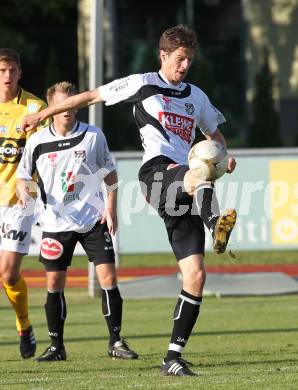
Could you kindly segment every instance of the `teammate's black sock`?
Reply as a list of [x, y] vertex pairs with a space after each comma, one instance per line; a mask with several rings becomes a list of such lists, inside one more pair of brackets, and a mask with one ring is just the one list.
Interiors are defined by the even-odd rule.
[[120, 336], [122, 317], [122, 305], [123, 301], [121, 297], [120, 292], [117, 286], [109, 289], [102, 289], [102, 312], [106, 320], [110, 336], [110, 340], [109, 342], [112, 346], [115, 342], [120, 340]]
[[58, 348], [63, 346], [63, 340], [64, 324], [66, 317], [67, 313], [66, 304], [64, 293], [64, 291], [56, 292], [49, 292], [48, 290], [47, 299], [45, 305], [45, 309], [48, 327], [50, 337], [52, 341], [52, 345]]
[[182, 290], [177, 302], [174, 313], [174, 325], [167, 355], [165, 359], [167, 361], [180, 357], [186, 344], [195, 323], [198, 317], [202, 300], [202, 297], [194, 296], [183, 290]]
[[198, 212], [209, 231], [213, 232], [218, 218], [220, 213], [217, 198], [215, 192], [213, 183], [206, 183], [199, 186], [195, 192], [194, 197]]

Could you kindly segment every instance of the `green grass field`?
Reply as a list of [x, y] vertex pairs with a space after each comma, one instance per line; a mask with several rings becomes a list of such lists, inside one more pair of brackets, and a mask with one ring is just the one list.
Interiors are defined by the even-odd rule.
[[[207, 252], [205, 259], [206, 265], [226, 265], [237, 264], [241, 265], [254, 264], [298, 264], [298, 257], [297, 250], [287, 250], [282, 251], [251, 251], [235, 252], [237, 259], [230, 258], [227, 253], [222, 255], [218, 255], [212, 252]], [[174, 255], [167, 253], [161, 254], [145, 254], [121, 255], [120, 260], [120, 267], [149, 267], [170, 266], [174, 266], [176, 262]], [[23, 269], [43, 269], [42, 265], [38, 262], [36, 257], [26, 256], [23, 263]], [[72, 267], [87, 267], [87, 261], [85, 257], [81, 256], [73, 259]]]
[[[0, 293], [0, 316], [1, 320], [0, 335], [0, 389], [54, 389], [178, 389], [254, 389], [298, 389], [298, 359], [297, 296], [230, 298], [205, 298], [201, 311], [201, 315], [183, 356], [194, 363], [194, 370], [200, 377], [189, 378], [160, 377], [159, 368], [168, 344], [172, 323], [171, 319], [175, 300], [169, 299], [125, 301], [124, 309], [123, 334], [127, 338], [132, 348], [139, 352], [140, 358], [136, 361], [111, 360], [107, 355], [107, 330], [101, 313], [99, 299], [90, 299], [84, 289], [67, 289], [66, 294], [68, 305], [68, 316], [65, 329], [65, 343], [68, 355], [67, 362], [40, 363], [19, 359], [18, 342], [14, 325], [14, 315], [3, 292]], [[39, 289], [30, 289], [31, 316], [38, 342], [37, 354], [41, 354], [49, 344], [43, 307], [46, 291]]]

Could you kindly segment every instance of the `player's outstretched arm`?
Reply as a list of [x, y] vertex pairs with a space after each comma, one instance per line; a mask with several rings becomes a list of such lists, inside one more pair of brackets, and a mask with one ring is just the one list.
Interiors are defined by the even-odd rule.
[[94, 104], [102, 101], [98, 88], [88, 91], [75, 95], [71, 96], [67, 98], [61, 102], [50, 106], [39, 112], [29, 115], [24, 116], [22, 121], [21, 128], [22, 131], [28, 131], [32, 130], [38, 126], [42, 122], [50, 117], [73, 108], [80, 108]]

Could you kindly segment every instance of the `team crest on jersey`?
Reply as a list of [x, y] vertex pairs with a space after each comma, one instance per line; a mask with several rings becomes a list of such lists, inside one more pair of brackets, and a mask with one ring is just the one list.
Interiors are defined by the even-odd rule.
[[194, 105], [191, 103], [185, 103], [185, 105], [186, 113], [190, 115], [194, 115], [193, 114], [195, 110]]
[[7, 129], [6, 126], [2, 125], [0, 125], [0, 134], [6, 134], [7, 133]]
[[162, 96], [163, 104], [163, 109], [166, 110], [171, 111], [171, 107], [170, 102], [171, 104], [171, 100], [170, 98], [166, 96]]
[[74, 150], [75, 163], [81, 163], [86, 161], [86, 151], [84, 150], [76, 150], [75, 152]]
[[38, 105], [35, 103], [29, 103], [27, 107], [27, 110], [29, 114], [34, 113], [36, 113], [38, 110]]
[[62, 190], [64, 193], [69, 192], [73, 192], [74, 190], [74, 185], [75, 177], [73, 173], [74, 172], [62, 172], [61, 175], [61, 184]]
[[16, 131], [17, 133], [21, 133], [22, 132], [21, 127], [21, 125], [20, 124], [16, 124]]
[[50, 153], [47, 155], [49, 163], [51, 167], [56, 167], [56, 165], [57, 153]]

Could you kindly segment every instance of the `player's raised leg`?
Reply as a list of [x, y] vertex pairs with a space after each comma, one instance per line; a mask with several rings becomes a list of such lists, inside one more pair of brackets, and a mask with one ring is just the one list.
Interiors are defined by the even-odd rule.
[[220, 254], [225, 252], [231, 233], [236, 223], [237, 213], [235, 209], [230, 209], [224, 210], [221, 214], [215, 190], [214, 182], [205, 182], [195, 177], [189, 169], [184, 176], [184, 184], [187, 191], [194, 199], [194, 206], [192, 212], [200, 215], [205, 225], [211, 233], [213, 238], [213, 247], [216, 253]]

